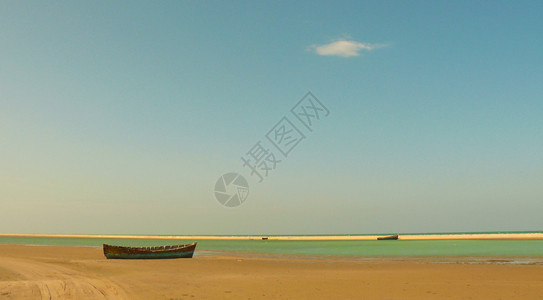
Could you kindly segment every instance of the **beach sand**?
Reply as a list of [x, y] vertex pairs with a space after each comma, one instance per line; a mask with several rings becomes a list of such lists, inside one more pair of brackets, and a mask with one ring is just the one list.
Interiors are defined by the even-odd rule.
[[[399, 234], [399, 240], [493, 240], [497, 239], [510, 240], [521, 239], [532, 240], [543, 239], [543, 233], [476, 233], [472, 234]], [[308, 241], [312, 240], [320, 241], [318, 240], [327, 241], [336, 241], [343, 240], [347, 241], [364, 240], [375, 240], [379, 237], [388, 236], [386, 235], [362, 235], [340, 236], [271, 236], [267, 238], [270, 240], [291, 240]], [[258, 236], [254, 239], [260, 239]]]
[[326, 259], [313, 258], [251, 257], [239, 255], [222, 255], [197, 251], [194, 259], [155, 260], [106, 260], [100, 248], [55, 246], [33, 246], [0, 244], [0, 299], [470, 299], [543, 299], [543, 264], [502, 264], [494, 258], [487, 260], [460, 258], [383, 259], [379, 260]]
[[[180, 235], [163, 236], [151, 235], [112, 235], [96, 234], [92, 235], [76, 234], [0, 234], [0, 237], [32, 237], [55, 238], [91, 238], [136, 239], [152, 239], [161, 240], [165, 239], [196, 240], [261, 240], [263, 237], [269, 240], [296, 241], [345, 241], [368, 240], [376, 240], [378, 237], [387, 235], [322, 235], [290, 236], [286, 235], [280, 236], [227, 236], [197, 235], [190, 235], [186, 236]], [[543, 233], [484, 233], [462, 234], [400, 234], [399, 240], [477, 240], [500, 239], [543, 239]]]

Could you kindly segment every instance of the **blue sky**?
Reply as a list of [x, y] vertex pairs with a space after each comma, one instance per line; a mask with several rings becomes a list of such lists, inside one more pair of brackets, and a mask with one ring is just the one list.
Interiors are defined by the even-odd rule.
[[[539, 1], [363, 2], [254, 2], [166, 1], [162, 2], [100, 1], [67, 2], [1, 1], [0, 6], [0, 232], [11, 233], [289, 234], [522, 230], [542, 230], [540, 212], [543, 208], [543, 84], [543, 3]], [[276, 124], [310, 90], [331, 111], [261, 184], [239, 159]], [[249, 181], [249, 198], [239, 207], [225, 208], [214, 199], [213, 188], [218, 177], [227, 172], [238, 172]]]

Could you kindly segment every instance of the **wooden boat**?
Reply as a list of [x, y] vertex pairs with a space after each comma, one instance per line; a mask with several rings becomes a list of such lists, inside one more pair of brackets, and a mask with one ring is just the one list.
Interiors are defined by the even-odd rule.
[[377, 240], [398, 240], [399, 236], [399, 234], [394, 235], [381, 237], [378, 237]]
[[197, 241], [192, 244], [180, 245], [149, 247], [136, 247], [114, 246], [106, 244], [103, 244], [103, 251], [107, 259], [158, 259], [181, 258], [192, 258], [194, 252], [197, 244]]

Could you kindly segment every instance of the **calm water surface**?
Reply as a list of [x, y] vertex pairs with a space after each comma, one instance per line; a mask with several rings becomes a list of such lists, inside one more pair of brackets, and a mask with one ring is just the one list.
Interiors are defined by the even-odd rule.
[[[389, 257], [402, 257], [416, 256], [420, 257], [443, 256], [529, 257], [543, 257], [543, 240], [459, 240], [397, 241], [305, 241], [221, 240], [200, 240], [198, 244], [197, 250], [219, 251], [229, 251], [272, 254], [335, 256]], [[195, 242], [192, 240], [166, 240], [144, 239], [83, 238], [18, 237], [0, 237], [0, 244], [54, 245], [75, 246], [92, 246], [101, 247], [103, 243], [131, 246], [148, 246], [182, 244]]]

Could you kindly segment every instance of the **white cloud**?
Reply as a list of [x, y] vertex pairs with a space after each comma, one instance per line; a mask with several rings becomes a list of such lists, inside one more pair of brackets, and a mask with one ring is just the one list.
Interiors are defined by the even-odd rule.
[[365, 43], [362, 43], [346, 39], [340, 39], [329, 44], [319, 45], [314, 45], [310, 46], [307, 50], [312, 51], [319, 55], [328, 56], [350, 57], [355, 56], [360, 56], [362, 51], [368, 51], [376, 49], [386, 45], [381, 45]]

